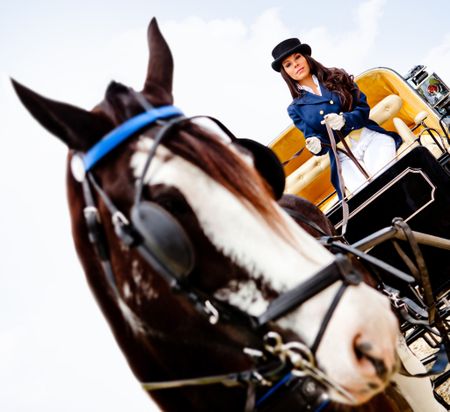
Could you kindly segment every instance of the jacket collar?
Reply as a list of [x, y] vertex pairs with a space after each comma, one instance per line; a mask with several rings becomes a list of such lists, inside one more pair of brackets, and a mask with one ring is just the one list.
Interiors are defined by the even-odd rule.
[[[320, 86], [319, 81], [316, 75], [314, 74], [312, 74], [312, 79], [320, 94], [321, 95], [322, 95], [322, 91]], [[297, 86], [299, 90], [303, 90], [302, 89], [309, 92], [314, 93], [312, 89], [309, 87], [305, 85], [302, 85], [298, 83]]]
[[313, 93], [303, 90], [301, 96], [293, 100], [293, 103], [301, 105], [308, 104], [315, 104], [327, 102], [331, 100], [334, 100], [338, 97], [331, 92], [322, 84], [320, 84], [321, 92], [322, 92], [322, 96], [317, 95]]

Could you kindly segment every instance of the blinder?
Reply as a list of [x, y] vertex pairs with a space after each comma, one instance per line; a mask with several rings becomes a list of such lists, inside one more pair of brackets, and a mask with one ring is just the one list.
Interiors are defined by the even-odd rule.
[[244, 148], [246, 151], [251, 153], [254, 161], [254, 166], [260, 175], [271, 188], [274, 198], [278, 201], [283, 195], [285, 187], [285, 173], [281, 162], [275, 153], [268, 147], [254, 140], [243, 138], [238, 138], [220, 121], [214, 117], [202, 115], [189, 117], [189, 120], [204, 118], [211, 120], [227, 135], [236, 146]]
[[272, 190], [275, 199], [278, 200], [282, 197], [285, 187], [285, 175], [284, 170], [280, 161], [274, 152], [266, 146], [253, 140], [240, 138], [236, 138], [235, 143], [252, 153], [254, 160], [254, 165], [257, 170], [263, 179], [268, 183]]
[[135, 228], [142, 237], [145, 247], [178, 279], [185, 277], [191, 272], [194, 266], [195, 260], [194, 248], [188, 236], [183, 228], [173, 216], [155, 202], [146, 201], [140, 202], [132, 207], [131, 214], [131, 220]]

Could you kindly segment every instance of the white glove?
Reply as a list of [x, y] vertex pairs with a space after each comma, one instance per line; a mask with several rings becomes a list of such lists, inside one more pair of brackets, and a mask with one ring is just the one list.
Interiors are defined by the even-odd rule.
[[320, 152], [322, 147], [320, 139], [314, 136], [312, 137], [310, 137], [305, 140], [305, 145], [306, 147], [311, 153], [316, 154]]
[[326, 122], [333, 130], [341, 130], [345, 124], [345, 119], [343, 115], [339, 115], [335, 113], [331, 113], [324, 116], [324, 120], [322, 123]]

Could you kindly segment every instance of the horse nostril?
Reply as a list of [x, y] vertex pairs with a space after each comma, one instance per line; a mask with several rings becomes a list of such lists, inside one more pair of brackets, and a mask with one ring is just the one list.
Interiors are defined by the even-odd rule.
[[376, 391], [380, 389], [380, 385], [376, 383], [372, 382], [369, 382], [367, 385], [369, 389], [374, 390], [372, 391]]
[[365, 342], [355, 345], [355, 352], [358, 359], [364, 358], [371, 362], [375, 370], [377, 376], [383, 381], [387, 381], [388, 377], [389, 377], [390, 373], [384, 361], [370, 354], [373, 348], [371, 344], [367, 342]]
[[359, 359], [360, 359], [366, 355], [368, 355], [373, 349], [373, 347], [371, 343], [367, 342], [363, 342], [355, 345], [355, 352], [358, 358]]

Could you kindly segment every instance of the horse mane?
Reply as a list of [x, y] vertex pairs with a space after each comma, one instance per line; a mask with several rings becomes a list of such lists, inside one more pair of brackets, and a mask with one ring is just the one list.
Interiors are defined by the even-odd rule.
[[174, 133], [162, 143], [170, 150], [195, 165], [240, 199], [249, 207], [255, 210], [281, 234], [287, 235], [287, 228], [282, 216], [276, 208], [276, 203], [267, 199], [274, 199], [272, 190], [268, 183], [262, 178], [255, 168], [250, 165], [237, 151], [246, 151], [246, 149], [231, 147], [218, 136], [195, 123], [189, 122], [181, 127], [178, 133]]

